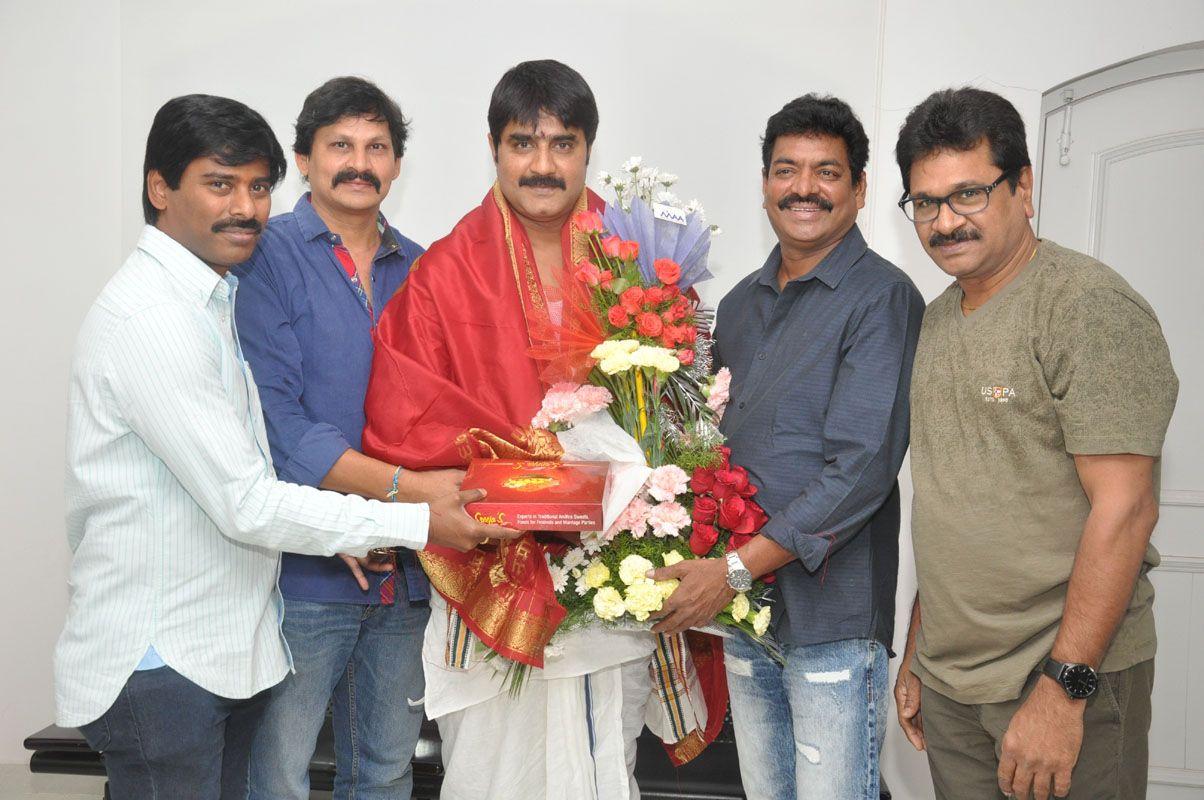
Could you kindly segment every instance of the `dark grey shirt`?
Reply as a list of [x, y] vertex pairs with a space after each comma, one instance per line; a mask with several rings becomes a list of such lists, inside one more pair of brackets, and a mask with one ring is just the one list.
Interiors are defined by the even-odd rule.
[[732, 377], [730, 399], [721, 427], [727, 437], [733, 462], [746, 468], [759, 491], [755, 498], [771, 516], [762, 533], [800, 558], [777, 571], [774, 629], [781, 642], [811, 644], [854, 638], [873, 638], [890, 647], [893, 633], [900, 513], [897, 477], [908, 444], [910, 373], [924, 308], [923, 298], [906, 274], [869, 249], [856, 225], [814, 270], [778, 289], [780, 249], [776, 246], [762, 268], [742, 280], [719, 304], [716, 326], [715, 365], [729, 367]]

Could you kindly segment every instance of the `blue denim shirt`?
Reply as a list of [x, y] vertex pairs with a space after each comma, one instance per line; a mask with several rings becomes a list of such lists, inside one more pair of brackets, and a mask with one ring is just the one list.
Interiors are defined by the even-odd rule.
[[[282, 480], [317, 487], [347, 448], [359, 450], [365, 421], [364, 403], [372, 361], [375, 320], [333, 251], [340, 238], [329, 230], [305, 195], [291, 212], [272, 217], [252, 258], [234, 271], [241, 278], [235, 313], [242, 345], [260, 394], [275, 470]], [[286, 598], [319, 602], [379, 603], [383, 573], [369, 573], [370, 591], [362, 591], [342, 560], [284, 553], [279, 587]], [[371, 273], [374, 307], [381, 310], [403, 281], [422, 248], [387, 225]], [[429, 583], [408, 550], [400, 561], [404, 571], [407, 595], [411, 602], [429, 599]]]
[[851, 638], [874, 638], [890, 648], [893, 632], [900, 515], [897, 476], [908, 444], [910, 374], [924, 308], [924, 300], [907, 275], [869, 249], [857, 226], [810, 272], [778, 289], [781, 249], [776, 247], [761, 268], [741, 281], [719, 304], [716, 324], [715, 365], [729, 367], [732, 377], [730, 400], [721, 427], [732, 450], [732, 461], [746, 468], [759, 491], [755, 498], [771, 516], [762, 533], [799, 557], [777, 571], [774, 628], [781, 642], [814, 644]]

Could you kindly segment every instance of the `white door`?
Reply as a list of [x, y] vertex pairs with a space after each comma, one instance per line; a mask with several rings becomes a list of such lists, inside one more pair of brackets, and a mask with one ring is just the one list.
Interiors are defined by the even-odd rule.
[[1150, 302], [1161, 322], [1180, 381], [1179, 399], [1165, 445], [1162, 466], [1161, 519], [1153, 537], [1164, 561], [1151, 575], [1157, 594], [1155, 605], [1159, 643], [1150, 748], [1150, 800], [1204, 797], [1204, 414], [1200, 405], [1204, 397], [1204, 42], [1138, 59], [1070, 82], [1045, 94], [1038, 171], [1038, 235], [1090, 254], [1114, 268]]

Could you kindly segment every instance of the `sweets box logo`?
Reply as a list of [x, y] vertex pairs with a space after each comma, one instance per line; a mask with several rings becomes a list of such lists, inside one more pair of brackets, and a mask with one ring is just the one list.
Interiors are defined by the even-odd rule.
[[981, 386], [980, 392], [983, 398], [984, 402], [993, 403], [1008, 403], [1016, 398], [1016, 392], [1012, 387], [997, 385], [993, 386]]

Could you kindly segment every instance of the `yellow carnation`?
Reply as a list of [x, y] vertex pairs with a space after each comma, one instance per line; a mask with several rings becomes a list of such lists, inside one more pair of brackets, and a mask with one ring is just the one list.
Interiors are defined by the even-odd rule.
[[668, 567], [685, 560], [681, 554], [674, 549], [663, 554], [663, 561], [665, 566]]
[[603, 587], [597, 591], [593, 599], [593, 606], [595, 614], [602, 620], [613, 620], [623, 615], [626, 610], [623, 598], [614, 587]]
[[758, 611], [754, 617], [752, 623], [754, 631], [758, 636], [763, 636], [769, 628], [771, 611], [770, 606], [763, 606]]
[[631, 369], [632, 363], [628, 354], [620, 351], [612, 353], [604, 358], [599, 362], [598, 366], [606, 375], [611, 375]]
[[630, 355], [631, 362], [636, 366], [649, 367], [655, 367], [660, 360], [670, 352], [666, 348], [645, 345], [640, 347]]
[[646, 573], [654, 568], [653, 562], [637, 554], [631, 554], [622, 559], [619, 568], [619, 577], [625, 585], [630, 586], [635, 583], [648, 581]]
[[661, 609], [663, 601], [661, 593], [656, 584], [646, 580], [630, 585], [626, 591], [624, 602], [627, 611], [638, 621], [646, 621], [650, 614]]
[[678, 579], [671, 579], [667, 580], [656, 581], [655, 585], [659, 591], [663, 600], [667, 600], [672, 593], [676, 590], [680, 582]]
[[617, 354], [630, 354], [639, 348], [640, 344], [638, 340], [630, 339], [624, 340], [610, 340], [604, 341], [597, 345], [591, 352], [591, 357], [597, 360], [602, 360]]
[[743, 621], [748, 615], [750, 610], [750, 603], [746, 593], [739, 593], [734, 597], [730, 607], [730, 612], [734, 620], [737, 622]]
[[595, 560], [588, 565], [584, 571], [582, 579], [587, 587], [592, 588], [599, 588], [605, 585], [610, 578], [610, 574], [609, 570], [604, 563], [599, 560]]
[[680, 368], [681, 363], [677, 357], [671, 354], [667, 354], [659, 358], [655, 366], [658, 371], [665, 373], [671, 373], [676, 371]]

